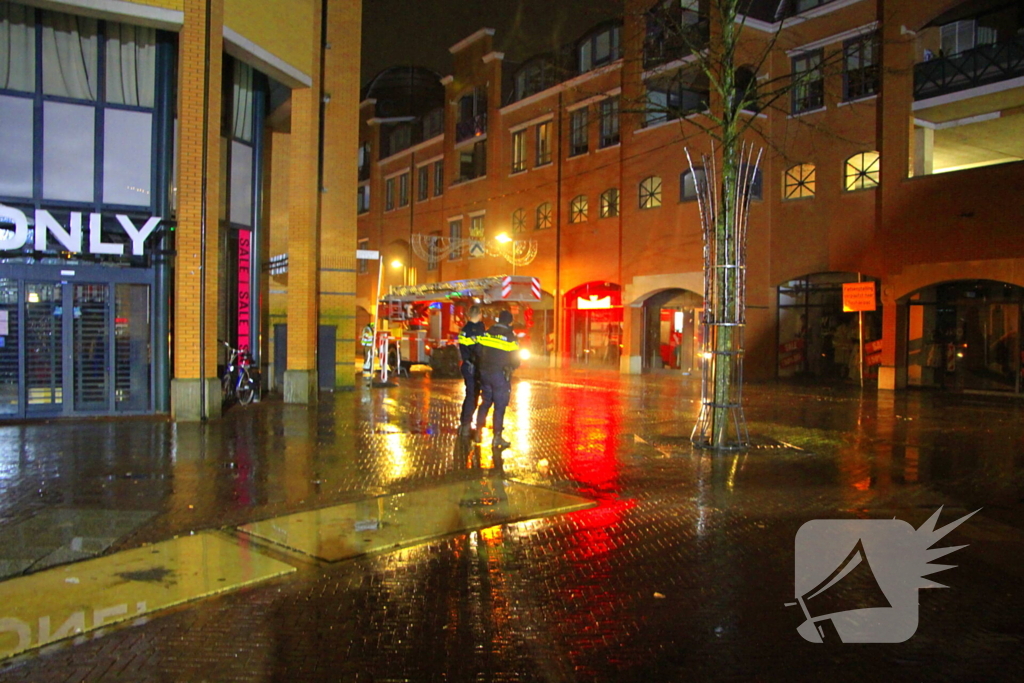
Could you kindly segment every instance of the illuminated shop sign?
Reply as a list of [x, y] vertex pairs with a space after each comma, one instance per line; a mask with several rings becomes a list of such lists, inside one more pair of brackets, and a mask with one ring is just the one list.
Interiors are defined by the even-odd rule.
[[577, 310], [595, 310], [612, 309], [611, 295], [600, 298], [595, 294], [590, 294], [589, 298], [577, 297]]
[[[48, 238], [51, 234], [69, 253], [83, 253], [83, 213], [71, 212], [67, 231], [47, 210], [35, 210], [34, 249], [38, 251], [46, 251]], [[0, 251], [13, 251], [22, 249], [29, 240], [29, 221], [24, 212], [12, 207], [0, 205], [0, 224], [13, 225], [13, 230], [9, 227], [0, 228]], [[117, 214], [116, 219], [131, 241], [132, 256], [144, 256], [146, 240], [162, 221], [159, 217], [150, 217], [140, 228], [127, 215]], [[88, 221], [88, 240], [84, 252], [94, 254], [125, 255], [125, 244], [102, 242], [102, 214], [90, 213]]]

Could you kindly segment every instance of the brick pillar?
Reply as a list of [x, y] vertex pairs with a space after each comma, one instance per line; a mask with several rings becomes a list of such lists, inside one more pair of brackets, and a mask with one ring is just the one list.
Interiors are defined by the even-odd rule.
[[317, 303], [318, 284], [320, 191], [318, 176], [319, 150], [321, 19], [321, 0], [314, 3], [311, 47], [312, 87], [292, 90], [289, 190], [287, 333], [287, 367], [284, 378], [284, 398], [286, 402], [305, 404], [315, 400], [317, 388], [316, 365], [317, 325], [318, 320]]
[[331, 97], [324, 109], [324, 193], [321, 200], [320, 250], [321, 256], [319, 312], [320, 325], [336, 327], [334, 388], [349, 389], [355, 386], [354, 357], [357, 331], [355, 322], [357, 215], [356, 209], [357, 165], [353, 163], [358, 147], [361, 13], [361, 3], [357, 0], [332, 0], [328, 6], [327, 42], [331, 47], [325, 51], [324, 94]]
[[[218, 343], [218, 304], [220, 244], [220, 138], [223, 35], [223, 0], [184, 0], [184, 22], [179, 39], [178, 81], [179, 163], [174, 300], [174, 376], [172, 380], [171, 411], [175, 420], [190, 421], [219, 416], [221, 404], [217, 367], [220, 350]], [[206, 389], [205, 411], [201, 394]]]

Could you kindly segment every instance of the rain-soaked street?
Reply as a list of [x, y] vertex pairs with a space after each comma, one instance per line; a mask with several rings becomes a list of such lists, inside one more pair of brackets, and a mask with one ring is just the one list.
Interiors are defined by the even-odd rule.
[[[1010, 397], [774, 385], [747, 386], [747, 417], [757, 446], [746, 453], [715, 455], [690, 449], [699, 388], [695, 379], [664, 375], [639, 376], [530, 369], [518, 373], [505, 428], [513, 447], [502, 452], [457, 436], [461, 381], [402, 378], [399, 386], [323, 395], [314, 409], [271, 401], [230, 409], [220, 421], [203, 426], [154, 419], [84, 420], [0, 426], [0, 665], [0, 681], [376, 681], [1019, 680], [1024, 669], [1024, 402]], [[803, 523], [817, 519], [900, 519], [919, 527], [942, 505], [939, 527], [982, 508], [937, 545], [966, 547], [938, 561], [956, 567], [927, 577], [949, 588], [920, 590], [917, 631], [906, 643], [810, 644], [796, 631], [805, 618], [795, 601], [795, 538]], [[95, 557], [122, 562], [101, 603], [62, 601], [62, 591], [82, 589]], [[865, 598], [863, 582], [837, 582], [834, 592], [851, 604]]]

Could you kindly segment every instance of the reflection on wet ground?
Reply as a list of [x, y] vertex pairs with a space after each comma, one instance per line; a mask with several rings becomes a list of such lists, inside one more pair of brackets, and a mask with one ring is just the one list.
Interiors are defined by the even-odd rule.
[[[504, 432], [514, 445], [502, 453], [460, 442], [457, 432], [461, 382], [402, 378], [398, 386], [324, 395], [315, 410], [271, 401], [228, 412], [223, 420], [206, 426], [170, 424], [160, 420], [60, 423], [0, 427], [0, 531], [17, 527], [43, 511], [71, 508], [157, 514], [116, 541], [114, 551], [200, 529], [231, 527], [350, 504], [353, 531], [373, 520], [357, 500], [413, 500], [421, 490], [467, 481], [502, 481], [548, 489], [598, 502], [591, 508], [535, 520], [455, 525], [462, 531], [412, 547], [331, 564], [302, 564], [292, 578], [202, 602], [87, 643], [8, 664], [0, 680], [289, 680], [648, 680], [914, 677], [933, 680], [1015, 680], [1024, 666], [1024, 564], [1024, 476], [1024, 402], [1011, 398], [916, 392], [880, 394], [851, 387], [747, 386], [747, 417], [759, 448], [720, 457], [692, 450], [687, 439], [698, 409], [695, 379], [527, 369], [518, 374]], [[898, 517], [917, 527], [943, 504], [943, 523], [982, 507], [982, 511], [950, 535], [950, 544], [970, 543], [937, 579], [950, 589], [921, 591], [919, 632], [907, 643], [864, 650], [811, 647], [795, 632], [802, 618], [783, 604], [793, 601], [794, 537], [810, 519]]]

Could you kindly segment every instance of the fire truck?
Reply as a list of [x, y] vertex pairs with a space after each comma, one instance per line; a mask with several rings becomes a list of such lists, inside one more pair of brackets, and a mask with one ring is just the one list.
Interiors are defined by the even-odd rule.
[[471, 305], [478, 304], [483, 308], [485, 323], [496, 318], [500, 310], [509, 310], [514, 316], [513, 327], [528, 358], [534, 324], [534, 305], [542, 302], [542, 291], [539, 279], [526, 276], [494, 276], [482, 278], [390, 287], [389, 293], [379, 301], [378, 319], [388, 321], [388, 331], [397, 344], [395, 351], [397, 357], [396, 370], [416, 364], [429, 364], [434, 375], [440, 377], [459, 376], [457, 338], [459, 331], [466, 322], [466, 313]]

